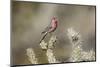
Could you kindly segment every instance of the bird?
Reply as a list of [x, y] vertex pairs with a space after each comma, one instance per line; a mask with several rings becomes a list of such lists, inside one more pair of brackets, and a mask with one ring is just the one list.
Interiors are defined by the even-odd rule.
[[58, 21], [56, 17], [54, 17], [56, 16], [52, 17], [50, 24], [47, 26], [41, 34], [43, 34], [42, 39], [41, 37], [40, 44], [41, 42], [46, 36], [48, 34], [53, 32], [57, 29], [58, 25]]

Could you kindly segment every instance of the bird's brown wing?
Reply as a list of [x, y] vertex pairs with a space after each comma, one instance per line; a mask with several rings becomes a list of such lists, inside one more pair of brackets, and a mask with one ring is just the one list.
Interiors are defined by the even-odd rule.
[[41, 34], [42, 34], [46, 32], [50, 30], [49, 29], [51, 28], [51, 20], [48, 25]]
[[50, 25], [49, 27], [47, 26], [43, 32], [42, 33], [42, 34], [49, 31], [49, 29], [51, 29]]

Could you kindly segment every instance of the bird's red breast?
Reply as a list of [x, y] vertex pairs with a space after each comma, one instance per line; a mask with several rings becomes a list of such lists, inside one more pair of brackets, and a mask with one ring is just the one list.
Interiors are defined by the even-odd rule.
[[53, 18], [51, 22], [51, 27], [49, 31], [50, 32], [52, 32], [56, 30], [58, 21], [57, 20], [56, 18]]
[[57, 27], [57, 23], [58, 23], [56, 19], [53, 19], [51, 23], [51, 25], [54, 29], [55, 28]]

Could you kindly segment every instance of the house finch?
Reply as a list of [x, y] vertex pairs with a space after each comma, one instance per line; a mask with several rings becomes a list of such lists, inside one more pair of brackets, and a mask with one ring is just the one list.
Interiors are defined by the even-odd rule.
[[58, 23], [57, 19], [55, 18], [57, 17], [53, 17], [51, 20], [50, 26], [49, 24], [41, 34], [44, 34], [40, 41], [40, 44], [41, 42], [45, 37], [47, 34], [55, 31], [57, 27]]

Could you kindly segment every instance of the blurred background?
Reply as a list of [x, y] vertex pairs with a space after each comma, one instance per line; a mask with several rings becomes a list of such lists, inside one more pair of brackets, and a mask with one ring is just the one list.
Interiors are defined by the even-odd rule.
[[[55, 16], [57, 17], [58, 21], [58, 26], [57, 30], [52, 34], [55, 35], [56, 35], [58, 40], [55, 46], [56, 46], [54, 50], [55, 50], [55, 56], [57, 59], [58, 60], [64, 62], [68, 62], [68, 59], [70, 56], [71, 49], [70, 51], [71, 45], [67, 35], [67, 29], [71, 27], [73, 27], [76, 31], [80, 32], [82, 39], [84, 42], [82, 44], [82, 48], [86, 51], [93, 49], [95, 52], [95, 6], [90, 6], [74, 5], [60, 4], [46, 3], [32, 2], [16, 1], [12, 1], [11, 9], [12, 11], [11, 19], [12, 17], [11, 28], [11, 64], [14, 65], [26, 64], [30, 64], [30, 62], [25, 58], [27, 58], [26, 53], [26, 49], [30, 47], [32, 47], [34, 50], [36, 54], [36, 57], [40, 59], [38, 60], [40, 64], [45, 63], [47, 63], [47, 61], [46, 57], [41, 50], [39, 43], [41, 36], [41, 32], [47, 27], [50, 22], [52, 17]], [[49, 36], [48, 37], [47, 35], [46, 40], [48, 40]]]

